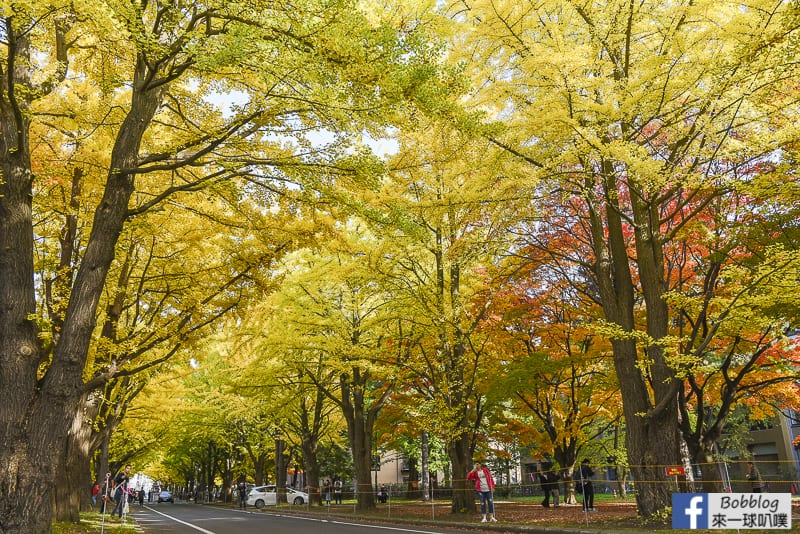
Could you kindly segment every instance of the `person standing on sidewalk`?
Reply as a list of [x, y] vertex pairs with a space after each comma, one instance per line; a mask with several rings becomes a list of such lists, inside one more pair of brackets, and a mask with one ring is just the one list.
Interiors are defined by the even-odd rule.
[[247, 489], [246, 482], [243, 480], [238, 483], [237, 489], [239, 501], [239, 508], [242, 510], [246, 510], [247, 494]]
[[482, 522], [487, 522], [487, 506], [488, 508], [488, 517], [490, 521], [495, 522], [497, 521], [494, 514], [493, 491], [495, 483], [489, 470], [479, 462], [476, 462], [472, 471], [468, 472], [467, 479], [475, 482], [476, 491], [480, 497]]
[[330, 506], [331, 502], [331, 484], [330, 479], [325, 479], [324, 483], [323, 484], [324, 488], [323, 488], [325, 500], [327, 506]]
[[122, 519], [122, 517], [125, 512], [124, 506], [128, 498], [128, 488], [131, 470], [131, 465], [126, 465], [123, 471], [119, 472], [114, 479], [114, 499], [115, 505], [110, 516], [113, 521], [114, 515], [116, 512], [118, 519]]
[[336, 476], [333, 483], [334, 493], [334, 504], [342, 504], [342, 482], [340, 478]]

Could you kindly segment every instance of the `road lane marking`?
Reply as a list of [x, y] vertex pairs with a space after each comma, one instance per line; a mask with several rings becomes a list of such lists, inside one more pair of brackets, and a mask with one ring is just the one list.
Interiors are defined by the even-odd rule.
[[359, 523], [336, 520], [320, 518], [313, 518], [300, 516], [269, 513], [270, 515], [287, 518], [299, 519], [317, 522], [338, 524], [342, 525], [364, 527], [368, 528], [398, 531], [419, 534], [442, 534], [442, 531], [434, 531], [413, 529], [401, 527], [380, 525], [369, 523]]
[[192, 524], [171, 516], [162, 512], [156, 510], [148, 507], [147, 509], [155, 513], [165, 517], [171, 520], [179, 523], [194, 529], [205, 534], [217, 534], [212, 531], [208, 530]]
[[339, 521], [330, 521], [339, 524], [351, 526], [355, 526], [368, 527], [374, 529], [379, 529], [390, 530], [413, 533], [422, 534], [441, 534], [441, 531], [436, 531], [420, 530], [398, 527], [394, 527], [370, 524], [360, 523], [355, 523]]

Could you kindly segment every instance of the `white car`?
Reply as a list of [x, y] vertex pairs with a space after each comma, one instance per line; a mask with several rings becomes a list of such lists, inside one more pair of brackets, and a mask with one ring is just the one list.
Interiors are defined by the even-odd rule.
[[[260, 509], [268, 505], [276, 505], [277, 501], [276, 485], [268, 485], [266, 486], [257, 486], [251, 489], [247, 497], [247, 504]], [[307, 493], [291, 488], [286, 488], [286, 503], [301, 505], [309, 502], [309, 497]]]

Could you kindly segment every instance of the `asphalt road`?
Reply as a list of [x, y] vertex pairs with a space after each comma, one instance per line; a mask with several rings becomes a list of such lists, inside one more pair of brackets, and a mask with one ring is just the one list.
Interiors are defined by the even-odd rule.
[[[243, 511], [233, 509], [181, 503], [171, 504], [164, 503], [132, 508], [131, 514], [144, 534], [260, 534], [266, 532], [273, 534], [364, 534], [375, 533], [398, 534], [410, 533], [417, 534], [451, 534], [466, 533], [475, 534], [475, 530], [464, 530], [414, 526], [384, 523], [380, 525], [360, 524], [352, 521], [320, 518], [307, 518], [253, 510]], [[107, 532], [114, 533], [113, 524], [107, 524]]]

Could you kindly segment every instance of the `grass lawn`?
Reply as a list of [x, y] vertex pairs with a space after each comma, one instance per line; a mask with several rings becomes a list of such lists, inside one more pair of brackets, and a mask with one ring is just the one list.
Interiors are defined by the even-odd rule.
[[56, 523], [52, 525], [52, 534], [96, 534], [102, 531], [112, 534], [123, 533], [133, 534], [136, 530], [135, 524], [132, 519], [128, 519], [126, 523], [119, 521], [111, 521], [109, 515], [105, 515], [105, 522], [99, 512], [80, 513], [80, 524], [68, 523]]

